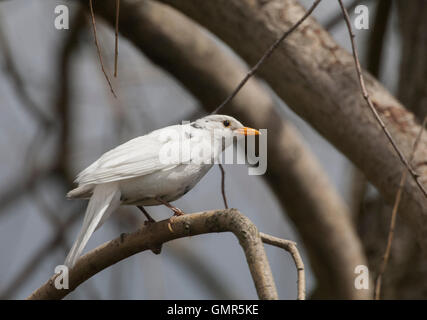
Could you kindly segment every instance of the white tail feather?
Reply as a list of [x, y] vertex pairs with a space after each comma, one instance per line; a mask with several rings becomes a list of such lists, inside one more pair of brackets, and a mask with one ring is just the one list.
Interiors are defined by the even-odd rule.
[[72, 268], [82, 252], [93, 232], [102, 225], [102, 224], [120, 204], [120, 192], [116, 183], [109, 183], [107, 184], [103, 184], [97, 185], [94, 189], [93, 194], [89, 202], [86, 212], [81, 230], [66, 259], [64, 264], [70, 268]]

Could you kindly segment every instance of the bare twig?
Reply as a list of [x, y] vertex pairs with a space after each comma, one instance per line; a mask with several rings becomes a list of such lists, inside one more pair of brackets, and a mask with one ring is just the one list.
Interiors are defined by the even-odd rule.
[[305, 278], [304, 264], [300, 255], [295, 242], [288, 240], [283, 239], [262, 233], [259, 234], [263, 242], [267, 244], [282, 248], [290, 253], [293, 259], [297, 269], [298, 279], [297, 284], [298, 294], [297, 296], [298, 300], [305, 300], [305, 289], [306, 291]]
[[288, 30], [282, 34], [282, 36], [277, 39], [264, 54], [258, 61], [248, 72], [232, 93], [226, 98], [224, 102], [215, 109], [212, 114], [218, 113], [228, 102], [232, 100], [243, 87], [250, 78], [256, 73], [259, 68], [270, 56], [285, 38], [286, 38], [302, 24], [311, 14], [320, 2], [322, 0], [316, 0], [313, 4], [299, 20]]
[[223, 164], [219, 164], [219, 167], [221, 171], [221, 190], [224, 203], [225, 208], [228, 209], [228, 204], [226, 195], [225, 190], [225, 171], [222, 165]]
[[[392, 215], [390, 224], [389, 231], [386, 248], [383, 257], [377, 277], [375, 284], [374, 296], [375, 300], [380, 300], [380, 295], [381, 289], [382, 277], [386, 269], [389, 260], [391, 249], [396, 223], [397, 213], [399, 206], [403, 190], [403, 187], [406, 180], [408, 171], [404, 170], [402, 173], [398, 191], [397, 191], [395, 200], [392, 211]], [[427, 122], [427, 115], [424, 120], [419, 133], [414, 143], [410, 157], [409, 161], [412, 162], [413, 159]]]
[[118, 41], [119, 35], [118, 37], [119, 29], [119, 18], [120, 4], [120, 0], [116, 0], [116, 11], [115, 30], [115, 53], [114, 72], [114, 77], [117, 77], [118, 61]]
[[[324, 28], [329, 31], [338, 25], [342, 20], [342, 14], [338, 11], [339, 12], [324, 24]], [[363, 0], [354, 0], [347, 6], [347, 10], [349, 11], [353, 11]]]
[[110, 90], [115, 98], [117, 98], [116, 94], [115, 93], [110, 80], [105, 70], [104, 66], [101, 52], [97, 37], [96, 24], [92, 0], [89, 0], [90, 11], [91, 15], [91, 19], [94, 35], [94, 39], [97, 50], [98, 55], [102, 71], [109, 86]]
[[406, 158], [394, 140], [382, 119], [378, 113], [371, 100], [366, 88], [364, 80], [357, 51], [356, 45], [354, 40], [355, 36], [352, 30], [350, 19], [348, 13], [343, 4], [342, 0], [338, 0], [345, 20], [350, 37], [352, 47], [353, 55], [356, 67], [356, 70], [361, 88], [363, 96], [366, 101], [368, 106], [373, 114], [376, 120], [381, 127], [383, 131], [393, 147], [400, 159], [403, 164], [407, 169], [424, 195], [427, 198], [427, 192], [420, 180], [418, 175], [411, 166], [408, 162]]
[[239, 240], [246, 256], [247, 261], [258, 295], [260, 299], [278, 299], [277, 293], [272, 274], [259, 233], [255, 225], [247, 218], [235, 209], [209, 211], [200, 213], [188, 214], [143, 226], [131, 234], [123, 234], [119, 237], [100, 246], [81, 257], [69, 272], [69, 289], [56, 289], [54, 283], [57, 275], [52, 276], [45, 284], [31, 294], [27, 299], [60, 299], [64, 297], [82, 283], [102, 270], [128, 257], [140, 252], [154, 248], [160, 248], [163, 243], [179, 238], [214, 232], [233, 232]]
[[[193, 250], [193, 247], [187, 247], [178, 243], [174, 243], [169, 249], [167, 254], [172, 256], [177, 262], [183, 265], [189, 274], [198, 278], [196, 281], [206, 286], [212, 293], [212, 294], [220, 299], [230, 300], [237, 299], [238, 295], [233, 289], [229, 287], [229, 283], [222, 277], [221, 272], [218, 268], [214, 268], [207, 260], [201, 259], [198, 253]], [[132, 210], [126, 210], [123, 206], [115, 217], [119, 222], [124, 224], [128, 227], [133, 227], [142, 224], [144, 220], [141, 215], [136, 216], [130, 212]]]

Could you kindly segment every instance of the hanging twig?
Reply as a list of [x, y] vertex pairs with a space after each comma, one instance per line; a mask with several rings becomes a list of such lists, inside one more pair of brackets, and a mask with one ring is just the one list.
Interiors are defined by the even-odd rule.
[[120, 0], [116, 0], [116, 11], [115, 30], [115, 53], [114, 72], [114, 77], [117, 77], [118, 61], [118, 44], [119, 20], [120, 2]]
[[105, 70], [104, 66], [101, 52], [97, 37], [97, 35], [95, 17], [94, 13], [92, 0], [89, 0], [90, 11], [91, 15], [91, 19], [94, 35], [94, 39], [97, 50], [98, 55], [102, 71], [104, 75], [112, 93], [115, 98], [117, 98], [116, 94], [115, 93], [110, 80]]
[[225, 171], [222, 165], [223, 164], [219, 164], [219, 167], [221, 171], [221, 190], [224, 203], [225, 208], [228, 209], [228, 204], [226, 195], [225, 190]]
[[356, 70], [364, 99], [366, 100], [367, 104], [374, 116], [376, 120], [381, 127], [383, 131], [398, 155], [401, 161], [407, 169], [426, 198], [427, 196], [427, 192], [420, 180], [418, 175], [411, 166], [408, 162], [406, 158], [400, 149], [397, 145], [377, 111], [372, 102], [366, 88], [357, 51], [356, 45], [354, 40], [355, 36], [352, 30], [350, 19], [348, 13], [343, 4], [342, 0], [338, 0], [345, 20], [350, 37], [352, 47], [353, 55], [356, 67]]
[[271, 46], [264, 54], [256, 64], [250, 69], [246, 75], [238, 85], [234, 91], [226, 98], [224, 102], [215, 109], [212, 114], [218, 113], [226, 104], [232, 100], [243, 87], [250, 78], [256, 73], [259, 68], [264, 62], [274, 51], [280, 44], [283, 40], [289, 36], [292, 32], [296, 30], [301, 23], [310, 16], [321, 0], [316, 0], [313, 4], [300, 20], [295, 24], [288, 30], [278, 39]]
[[[386, 248], [379, 270], [377, 278], [375, 284], [374, 296], [375, 300], [379, 300], [380, 296], [382, 277], [386, 269], [389, 260], [396, 222], [397, 214], [403, 190], [403, 187], [406, 180], [408, 171], [404, 170], [402, 174], [398, 190], [396, 196], [392, 212], [392, 215], [389, 230]], [[419, 133], [414, 143], [410, 157], [409, 161], [412, 162], [419, 143], [420, 141], [427, 122], [427, 115], [424, 120]]]

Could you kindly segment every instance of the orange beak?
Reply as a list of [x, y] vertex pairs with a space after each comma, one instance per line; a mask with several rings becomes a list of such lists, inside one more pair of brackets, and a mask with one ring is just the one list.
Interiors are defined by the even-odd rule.
[[243, 128], [236, 129], [235, 131], [238, 135], [239, 134], [247, 136], [258, 135], [262, 134], [257, 130], [252, 128], [247, 127], [243, 127]]

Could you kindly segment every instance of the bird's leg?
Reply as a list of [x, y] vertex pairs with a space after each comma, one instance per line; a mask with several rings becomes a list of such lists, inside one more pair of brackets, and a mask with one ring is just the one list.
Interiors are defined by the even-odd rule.
[[184, 215], [184, 212], [180, 209], [172, 205], [166, 201], [164, 200], [160, 197], [156, 197], [155, 199], [163, 204], [169, 208], [174, 212], [174, 216], [180, 216]]
[[152, 223], [156, 222], [149, 214], [145, 209], [143, 206], [137, 206], [137, 207], [146, 217], [148, 221], [145, 222]]
[[[148, 221], [144, 221], [144, 225], [146, 225], [157, 222], [149, 215], [149, 214], [145, 209], [143, 206], [137, 206], [138, 209], [146, 216], [147, 220]], [[155, 245], [149, 249], [155, 254], [160, 254], [161, 252], [162, 246], [160, 243], [159, 245]]]

